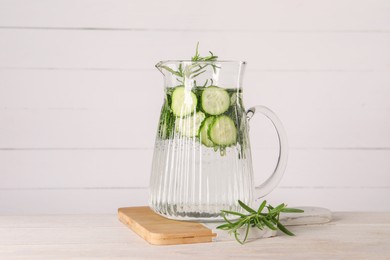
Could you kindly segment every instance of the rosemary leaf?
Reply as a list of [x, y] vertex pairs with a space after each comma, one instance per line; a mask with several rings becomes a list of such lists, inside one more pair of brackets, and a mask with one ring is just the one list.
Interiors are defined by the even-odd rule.
[[279, 222], [277, 224], [278, 229], [284, 233], [291, 236], [295, 236], [295, 234], [290, 231], [283, 225]]
[[300, 209], [288, 208], [284, 208], [280, 211], [282, 212], [289, 213], [301, 213], [304, 211]]
[[260, 205], [257, 212], [258, 214], [262, 212], [262, 211], [266, 205], [267, 201], [265, 199]]
[[277, 230], [277, 228], [270, 222], [264, 218], [263, 220], [262, 220], [265, 225], [272, 230]]
[[244, 209], [250, 213], [258, 213], [253, 209], [249, 207], [249, 206], [245, 204], [240, 200], [238, 200], [239, 205]]
[[224, 210], [221, 212], [228, 214], [237, 215], [238, 216], [245, 217], [247, 216], [243, 214], [238, 212]]

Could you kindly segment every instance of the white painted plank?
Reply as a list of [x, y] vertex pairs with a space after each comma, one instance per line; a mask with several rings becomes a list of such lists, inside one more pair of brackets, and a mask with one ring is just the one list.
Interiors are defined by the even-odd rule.
[[345, 30], [390, 30], [390, 13], [389, 2], [385, 0], [361, 0], [357, 1], [349, 0], [336, 1], [306, 0], [259, 1], [251, 0], [244, 3], [233, 1], [211, 1], [202, 0], [198, 1], [189, 8], [183, 8], [182, 2], [178, 0], [167, 0], [162, 2], [118, 0], [114, 1], [104, 0], [65, 0], [57, 1], [43, 0], [39, 1], [19, 0], [1, 0], [0, 5], [0, 26], [33, 27], [99, 28], [157, 29], [194, 30], [299, 30], [308, 31], [315, 30], [334, 31]]
[[[57, 109], [61, 110], [86, 109], [132, 109], [136, 106], [140, 107], [151, 106], [156, 110], [160, 108], [163, 98], [163, 77], [157, 70], [105, 71], [53, 70], [0, 70], [0, 108], [9, 110], [16, 109]], [[382, 72], [340, 72], [330, 71], [326, 72], [316, 71], [312, 72], [306, 71], [258, 71], [248, 69], [244, 77], [244, 97], [245, 103], [248, 107], [255, 104], [265, 104], [272, 107], [282, 103], [281, 107], [288, 107], [318, 109], [326, 108], [333, 109], [340, 109], [359, 108], [378, 110], [382, 109], [386, 110], [390, 109], [390, 103], [387, 98], [390, 94], [390, 73], [386, 71]]]
[[[1, 176], [0, 189], [69, 188], [105, 188], [148, 187], [153, 151], [149, 149], [139, 150], [36, 150], [24, 151], [20, 150], [8, 151], [0, 151], [0, 170]], [[389, 187], [390, 181], [390, 160], [390, 150], [290, 150], [289, 160], [286, 172], [280, 186], [286, 188], [327, 188], [331, 187], [346, 188], [368, 188]], [[255, 178], [257, 184], [264, 180], [272, 171], [277, 159], [277, 151], [272, 149], [253, 150]]]
[[82, 109], [70, 110], [45, 110], [39, 111], [29, 110], [9, 111], [5, 110], [0, 112], [0, 147], [22, 148], [25, 147], [66, 147], [70, 148], [79, 147], [97, 148], [106, 147], [115, 147], [119, 148], [128, 147], [152, 147], [154, 143], [156, 133], [160, 110], [154, 110], [147, 106], [142, 111], [138, 106], [135, 110], [126, 109], [120, 110], [86, 110]]
[[147, 189], [104, 189], [62, 189], [52, 190], [48, 189], [44, 190], [0, 190], [0, 214], [6, 215], [25, 214], [112, 214], [116, 214], [118, 208], [125, 207], [147, 205], [149, 193]]
[[[0, 190], [0, 214], [4, 215], [33, 214], [115, 214], [119, 207], [143, 205], [147, 205], [148, 197], [148, 191], [145, 189], [95, 189], [83, 190], [72, 189], [68, 190]], [[383, 198], [388, 198], [390, 194], [389, 188], [300, 188], [286, 188], [280, 187], [265, 198], [272, 204], [285, 202], [290, 206], [313, 206], [326, 207], [333, 211], [390, 211], [390, 205], [387, 203], [383, 203]]]
[[[160, 110], [157, 106], [146, 106], [141, 108], [136, 105], [135, 109], [118, 109], [114, 110], [96, 109], [52, 110], [0, 110], [0, 148], [101, 148], [107, 147], [126, 148], [153, 147]], [[286, 107], [285, 104], [275, 104], [270, 107], [278, 114], [285, 126], [291, 147], [305, 148], [342, 147], [390, 147], [390, 110], [367, 110], [363, 108], [337, 109], [326, 108], [320, 109], [300, 109], [293, 106]], [[252, 144], [256, 147], [273, 147], [276, 138], [270, 123], [263, 118], [259, 117], [251, 121]]]
[[0, 67], [32, 67], [98, 68], [151, 69], [157, 61], [167, 59], [187, 59], [192, 56], [197, 41], [201, 42], [201, 54], [211, 49], [223, 59], [248, 60], [251, 69], [324, 70], [388, 70], [390, 59], [390, 33], [280, 33], [264, 32], [260, 33], [246, 32], [202, 32], [130, 31], [109, 31], [25, 30], [1, 29], [0, 38], [5, 40], [0, 41]]
[[27, 151], [0, 151], [0, 165], [1, 179], [0, 188], [70, 188], [74, 187], [81, 188], [104, 187], [147, 187], [149, 183], [153, 151], [144, 149], [137, 150], [43, 150], [39, 151], [35, 150]]
[[378, 111], [382, 109], [387, 110], [390, 108], [390, 104], [387, 97], [390, 97], [390, 73], [386, 72], [312, 72], [308, 71], [296, 72], [278, 72], [248, 71], [244, 77], [244, 95], [245, 103], [248, 107], [254, 104], [262, 104], [272, 107], [288, 108], [325, 109], [323, 108], [341, 110], [353, 108], [356, 109], [365, 109]]
[[164, 96], [163, 81], [162, 75], [157, 69], [146, 71], [84, 71], [74, 70], [66, 71], [62, 70], [58, 71], [54, 70], [0, 70], [0, 109], [51, 109], [55, 110], [92, 109], [102, 109], [106, 110], [117, 109], [122, 109], [139, 110], [139, 108], [151, 107], [157, 111], [161, 108]]
[[[377, 187], [390, 188], [390, 161], [389, 163], [390, 154], [390, 150], [294, 150], [290, 150], [288, 163], [285, 175], [279, 185], [285, 188], [324, 188], [334, 187], [341, 188], [359, 188], [368, 189]], [[261, 158], [266, 158], [271, 161], [275, 161], [276, 156], [274, 153], [272, 158], [268, 159], [270, 155], [268, 151], [254, 150], [254, 169], [266, 176], [271, 169], [265, 167], [271, 167], [269, 162], [265, 163]], [[262, 180], [257, 178], [255, 174], [255, 179]]]

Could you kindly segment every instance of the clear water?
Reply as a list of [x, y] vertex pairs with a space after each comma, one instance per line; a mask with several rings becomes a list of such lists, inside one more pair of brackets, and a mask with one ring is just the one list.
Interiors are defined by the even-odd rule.
[[239, 159], [238, 154], [240, 150], [235, 147], [226, 148], [226, 154], [222, 156], [212, 148], [208, 148], [189, 138], [179, 139], [181, 140], [174, 139], [157, 141], [154, 152], [154, 156], [152, 169], [150, 206], [158, 213], [171, 218], [193, 220], [211, 220], [220, 219], [220, 210], [230, 210], [239, 211], [238, 200], [248, 203], [252, 201], [252, 185], [251, 164], [249, 159]]
[[[210, 221], [222, 220], [221, 210], [241, 211], [237, 200], [250, 204], [253, 199], [253, 181], [251, 157], [247, 131], [247, 124], [246, 115], [242, 106], [241, 94], [236, 90], [229, 90], [232, 100], [231, 106], [226, 113], [234, 122], [238, 132], [237, 142], [229, 147], [207, 147], [200, 142], [199, 136], [188, 137], [183, 135], [178, 131], [181, 121], [172, 115], [169, 105], [170, 100], [169, 91], [162, 109], [155, 146], [150, 183], [150, 207], [156, 212], [169, 218], [183, 220]], [[197, 106], [195, 113], [201, 110]]]

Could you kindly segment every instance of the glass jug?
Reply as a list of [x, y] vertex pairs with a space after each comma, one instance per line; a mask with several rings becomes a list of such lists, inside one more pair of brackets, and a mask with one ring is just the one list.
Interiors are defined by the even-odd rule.
[[[285, 132], [280, 121], [272, 111], [263, 106], [255, 106], [245, 111], [243, 103], [242, 79], [246, 63], [242, 61], [216, 61], [212, 62], [186, 61], [162, 61], [155, 65], [164, 74], [164, 83], [165, 95], [157, 131], [151, 173], [149, 206], [157, 213], [168, 218], [180, 220], [203, 221], [215, 221], [222, 220], [221, 210], [226, 210], [242, 212], [238, 200], [250, 205], [256, 199], [264, 196], [273, 190], [282, 178], [287, 163], [287, 141]], [[279, 156], [277, 165], [272, 175], [262, 184], [255, 187], [253, 175], [252, 161], [249, 134], [249, 120], [258, 111], [270, 119], [276, 130], [279, 140]]]

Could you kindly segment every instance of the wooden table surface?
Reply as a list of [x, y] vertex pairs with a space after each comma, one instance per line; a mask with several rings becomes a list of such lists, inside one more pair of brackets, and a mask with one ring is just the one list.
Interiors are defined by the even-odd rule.
[[151, 246], [117, 220], [116, 215], [54, 215], [32, 216], [0, 216], [0, 259], [8, 259], [24, 257], [30, 259], [96, 258], [167, 259], [219, 259], [230, 258], [234, 259], [245, 258], [284, 259], [288, 258], [305, 259], [317, 259], [321, 258], [334, 259], [390, 259], [390, 212], [384, 213], [368, 213], [338, 212], [333, 214], [333, 221], [327, 224], [289, 227], [297, 236], [291, 237], [280, 235], [275, 237], [260, 239], [241, 245], [233, 240], [208, 243], [171, 246]]

